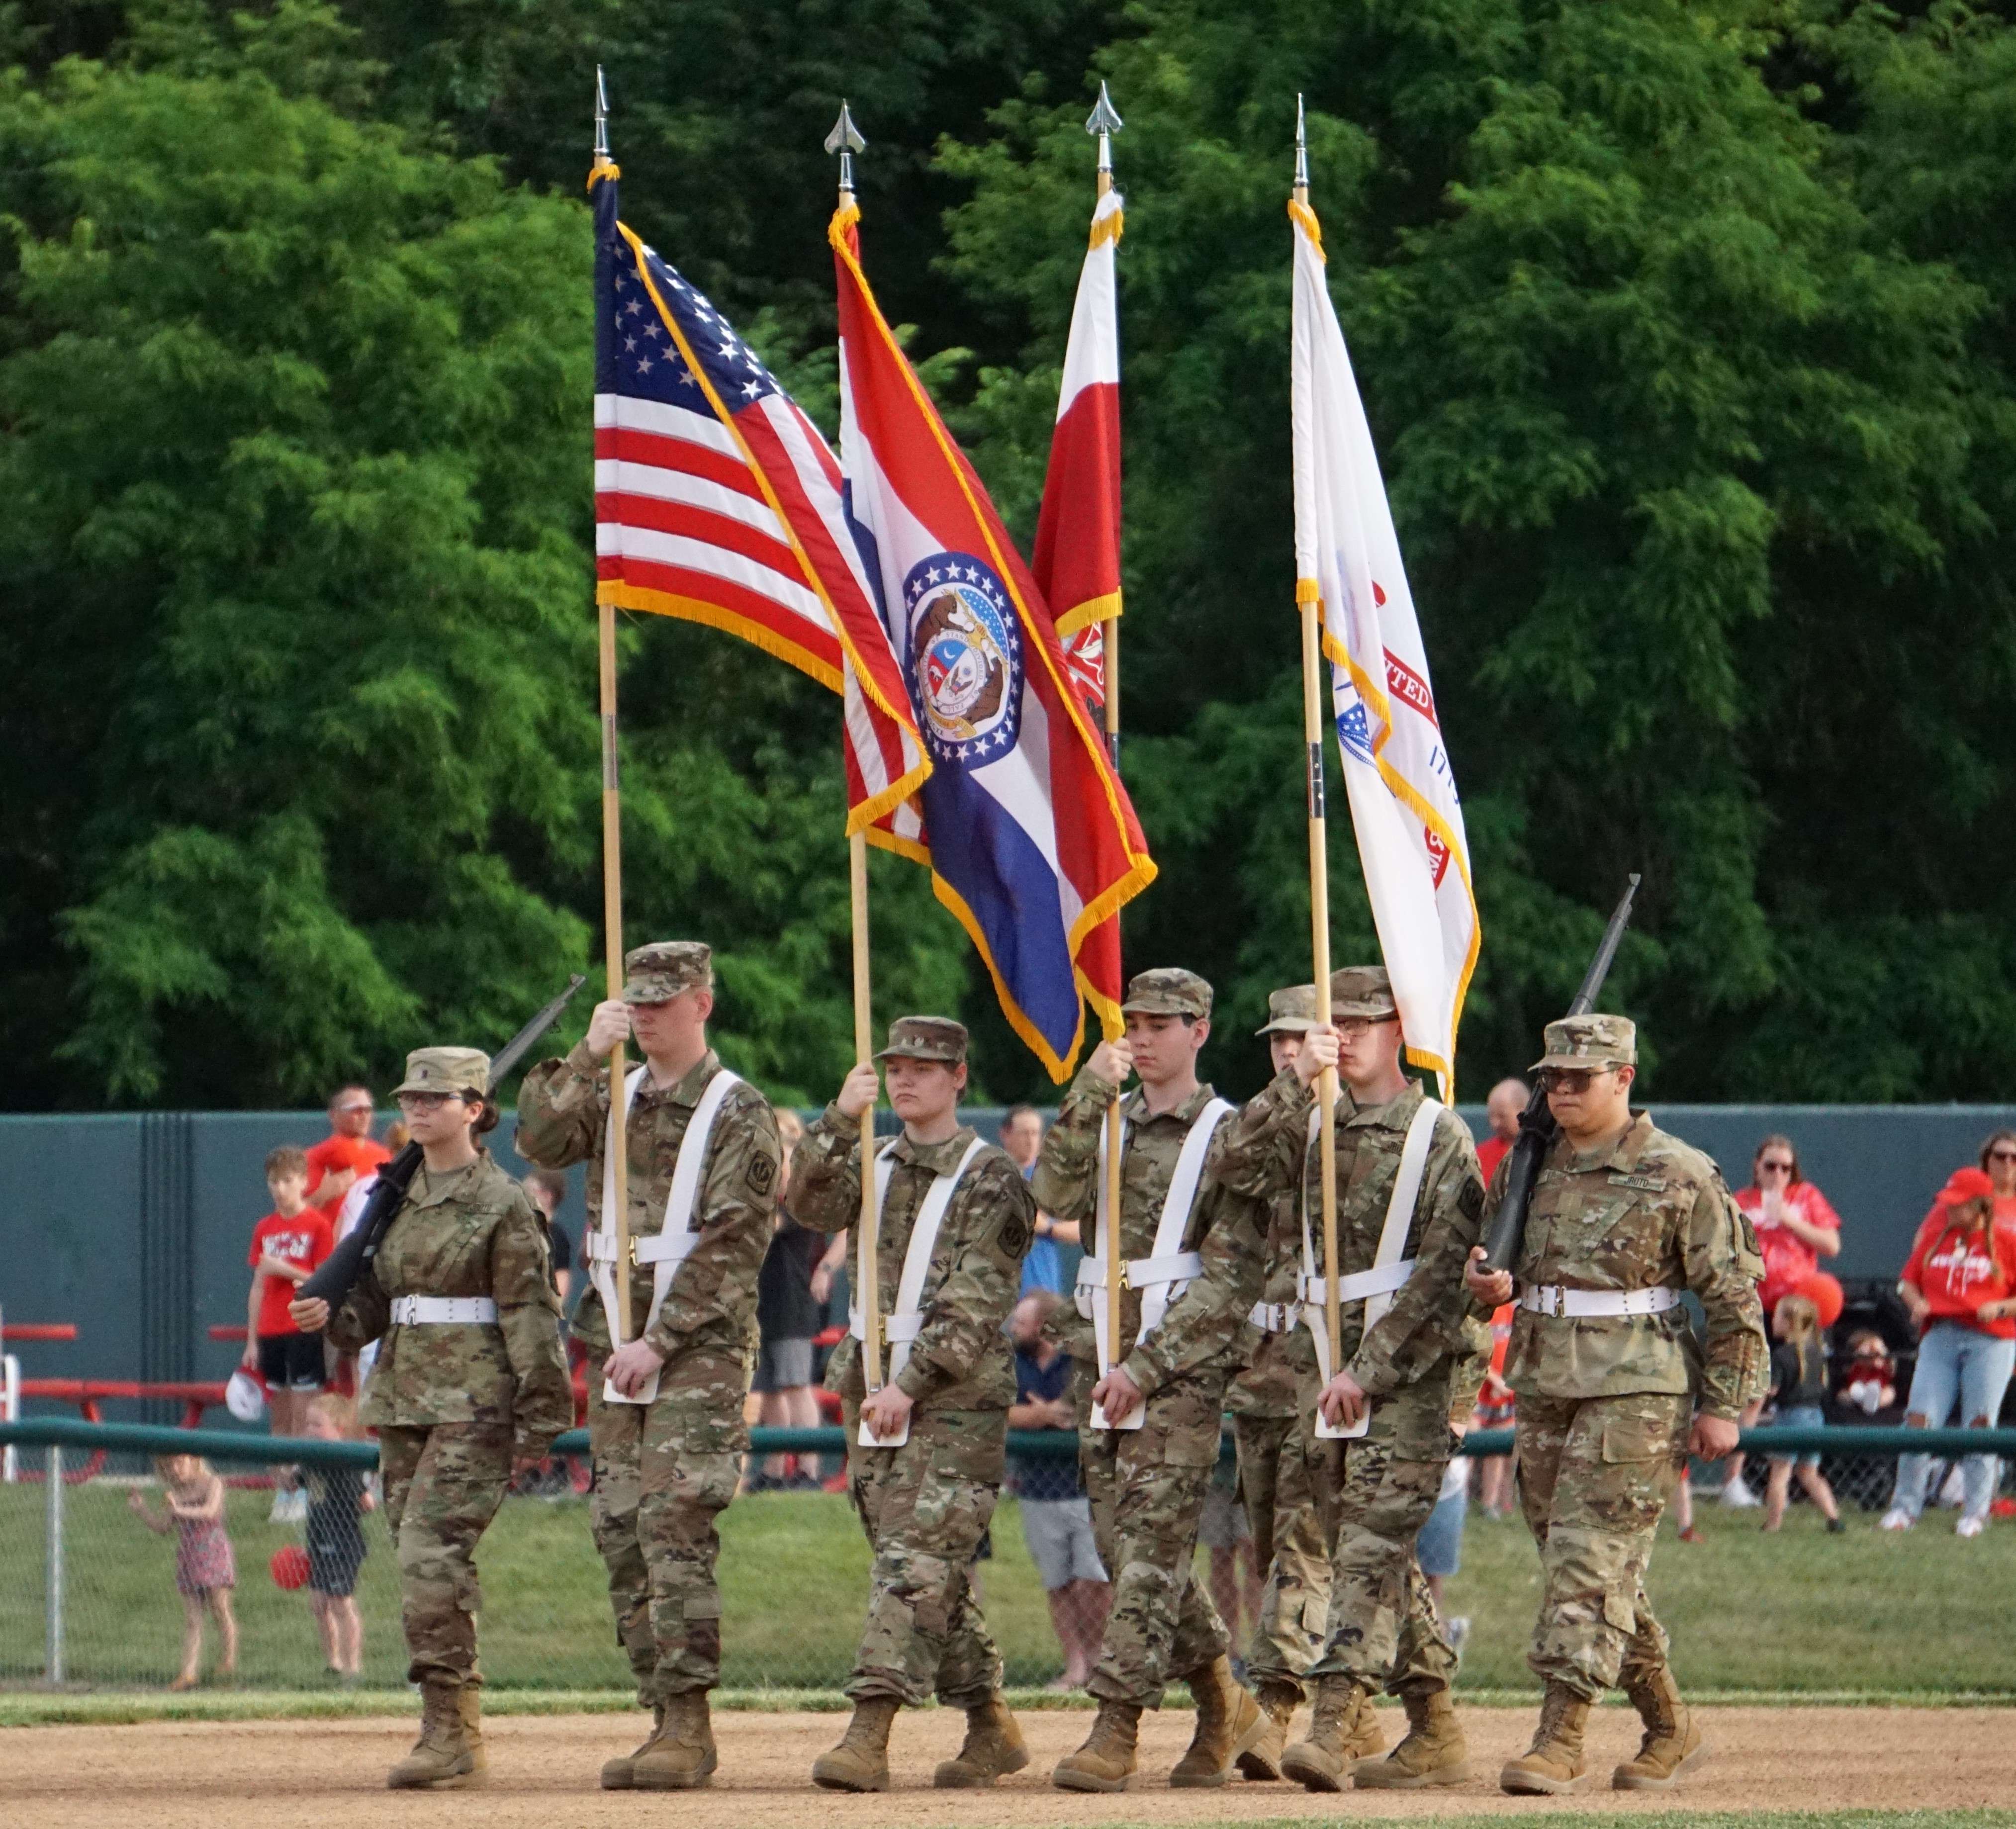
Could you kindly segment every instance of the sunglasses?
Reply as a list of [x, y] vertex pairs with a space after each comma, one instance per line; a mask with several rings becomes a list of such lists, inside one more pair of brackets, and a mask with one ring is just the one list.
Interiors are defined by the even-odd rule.
[[1549, 1092], [1561, 1091], [1577, 1094], [1586, 1092], [1595, 1080], [1615, 1071], [1611, 1068], [1593, 1070], [1546, 1069], [1539, 1077]]
[[1990, 1151], [1990, 1161], [2016, 1161], [2016, 1148], [2001, 1148]]
[[1762, 1161], [1759, 1163], [1759, 1171], [1777, 1171], [1789, 1173], [1793, 1171], [1794, 1164], [1788, 1161], [1773, 1159]]

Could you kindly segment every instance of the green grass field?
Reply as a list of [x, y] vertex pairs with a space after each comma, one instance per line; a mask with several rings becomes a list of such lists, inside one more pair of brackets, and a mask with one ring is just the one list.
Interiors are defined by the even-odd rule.
[[[1664, 1526], [1650, 1582], [1683, 1683], [1692, 1690], [1773, 1695], [2016, 1694], [2016, 1636], [2007, 1633], [2003, 1598], [2016, 1587], [2016, 1529], [2001, 1523], [1972, 1543], [1956, 1539], [1942, 1512], [1903, 1538], [1881, 1535], [1860, 1514], [1847, 1537], [1827, 1537], [1803, 1507], [1776, 1539], [1759, 1534], [1752, 1514], [1733, 1516], [1702, 1506], [1705, 1543], [1682, 1546]], [[732, 1690], [833, 1690], [851, 1663], [869, 1559], [859, 1529], [843, 1498], [816, 1495], [765, 1495], [739, 1501], [724, 1518], [725, 1684]], [[510, 1500], [481, 1546], [483, 1661], [495, 1690], [619, 1691], [625, 1684], [583, 1503]], [[124, 1489], [94, 1483], [68, 1492], [67, 1635], [70, 1681], [91, 1687], [160, 1687], [175, 1672], [181, 1622], [170, 1542], [149, 1534], [126, 1512]], [[1525, 1691], [1532, 1686], [1522, 1659], [1538, 1592], [1535, 1554], [1522, 1525], [1472, 1515], [1450, 1604], [1473, 1622], [1461, 1681], [1471, 1692]], [[328, 1690], [305, 1595], [278, 1590], [266, 1571], [272, 1550], [300, 1537], [298, 1528], [266, 1524], [266, 1494], [232, 1492], [229, 1524], [239, 1558], [241, 1690]], [[44, 1673], [43, 1491], [27, 1485], [0, 1489], [0, 1686], [38, 1686]], [[1043, 1598], [1011, 1502], [995, 1518], [994, 1559], [982, 1571], [985, 1608], [1016, 1686], [1041, 1686], [1060, 1666]], [[402, 1684], [393, 1557], [376, 1521], [359, 1593], [366, 1617], [366, 1689]]]

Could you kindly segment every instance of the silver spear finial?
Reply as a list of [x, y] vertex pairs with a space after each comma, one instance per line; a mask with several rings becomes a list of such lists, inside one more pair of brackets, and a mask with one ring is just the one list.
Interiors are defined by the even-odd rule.
[[1297, 98], [1297, 115], [1295, 135], [1295, 162], [1294, 185], [1297, 200], [1305, 203], [1309, 182], [1303, 95], [1298, 92]]
[[608, 108], [603, 67], [598, 63], [596, 74], [596, 96], [594, 117], [594, 159], [598, 164], [610, 162], [607, 125]]
[[1106, 82], [1102, 81], [1096, 104], [1085, 122], [1085, 131], [1097, 137], [1097, 170], [1101, 194], [1111, 187], [1111, 135], [1122, 130], [1124, 124], [1112, 104]]
[[830, 153], [837, 153], [841, 160], [838, 188], [842, 195], [850, 196], [854, 193], [853, 153], [865, 149], [866, 142], [855, 124], [848, 104], [844, 98], [839, 117], [823, 143], [825, 150]]

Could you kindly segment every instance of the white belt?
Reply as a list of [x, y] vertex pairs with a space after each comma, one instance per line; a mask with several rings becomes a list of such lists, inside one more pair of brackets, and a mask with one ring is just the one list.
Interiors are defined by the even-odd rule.
[[[693, 1251], [700, 1235], [690, 1231], [675, 1233], [662, 1232], [647, 1237], [632, 1236], [630, 1244], [632, 1262], [637, 1266], [650, 1266], [664, 1262], [676, 1264], [683, 1261]], [[614, 1234], [611, 1230], [591, 1230], [584, 1235], [584, 1258], [589, 1263], [613, 1264], [616, 1260]]]
[[391, 1304], [391, 1322], [394, 1324], [495, 1324], [499, 1318], [496, 1302], [489, 1297], [441, 1297], [410, 1295], [394, 1298]]
[[[882, 1318], [883, 1345], [913, 1342], [922, 1333], [927, 1317], [924, 1313], [905, 1314], [884, 1314]], [[865, 1321], [859, 1309], [850, 1306], [848, 1331], [853, 1338], [866, 1342]]]
[[[1197, 1278], [1204, 1273], [1202, 1255], [1196, 1252], [1180, 1252], [1124, 1261], [1122, 1266], [1123, 1286], [1136, 1291]], [[1103, 1288], [1106, 1284], [1106, 1264], [1103, 1258], [1088, 1255], [1081, 1260], [1076, 1284], [1078, 1288]]]
[[1288, 1332], [1299, 1323], [1300, 1316], [1299, 1306], [1294, 1302], [1267, 1303], [1263, 1302], [1255, 1304], [1247, 1317], [1250, 1325], [1270, 1335]]
[[1522, 1291], [1518, 1305], [1528, 1312], [1545, 1316], [1572, 1318], [1611, 1318], [1655, 1315], [1680, 1305], [1683, 1292], [1670, 1287], [1659, 1286], [1625, 1291], [1590, 1290], [1535, 1284]]
[[[1341, 1304], [1352, 1302], [1399, 1290], [1409, 1278], [1417, 1260], [1407, 1259], [1346, 1275], [1338, 1280], [1338, 1298]], [[1300, 1301], [1306, 1304], [1326, 1305], [1327, 1301], [1326, 1279], [1319, 1275], [1305, 1274], [1298, 1278]]]

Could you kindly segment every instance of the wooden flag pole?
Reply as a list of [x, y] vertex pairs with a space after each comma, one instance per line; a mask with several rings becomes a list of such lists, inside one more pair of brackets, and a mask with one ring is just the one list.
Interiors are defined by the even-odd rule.
[[[1323, 607], [1314, 580], [1298, 581], [1297, 599], [1301, 623], [1305, 729], [1306, 749], [1312, 959], [1317, 1026], [1328, 1027], [1331, 1021], [1330, 974], [1319, 620]], [[1317, 1081], [1319, 1117], [1320, 1212], [1323, 1233], [1325, 1322], [1331, 1374], [1341, 1369], [1341, 1323], [1337, 1236], [1335, 1111], [1338, 1080], [1334, 1068], [1325, 1070]], [[1301, 96], [1298, 97], [1294, 201], [1306, 208], [1309, 194], [1308, 166]]]

